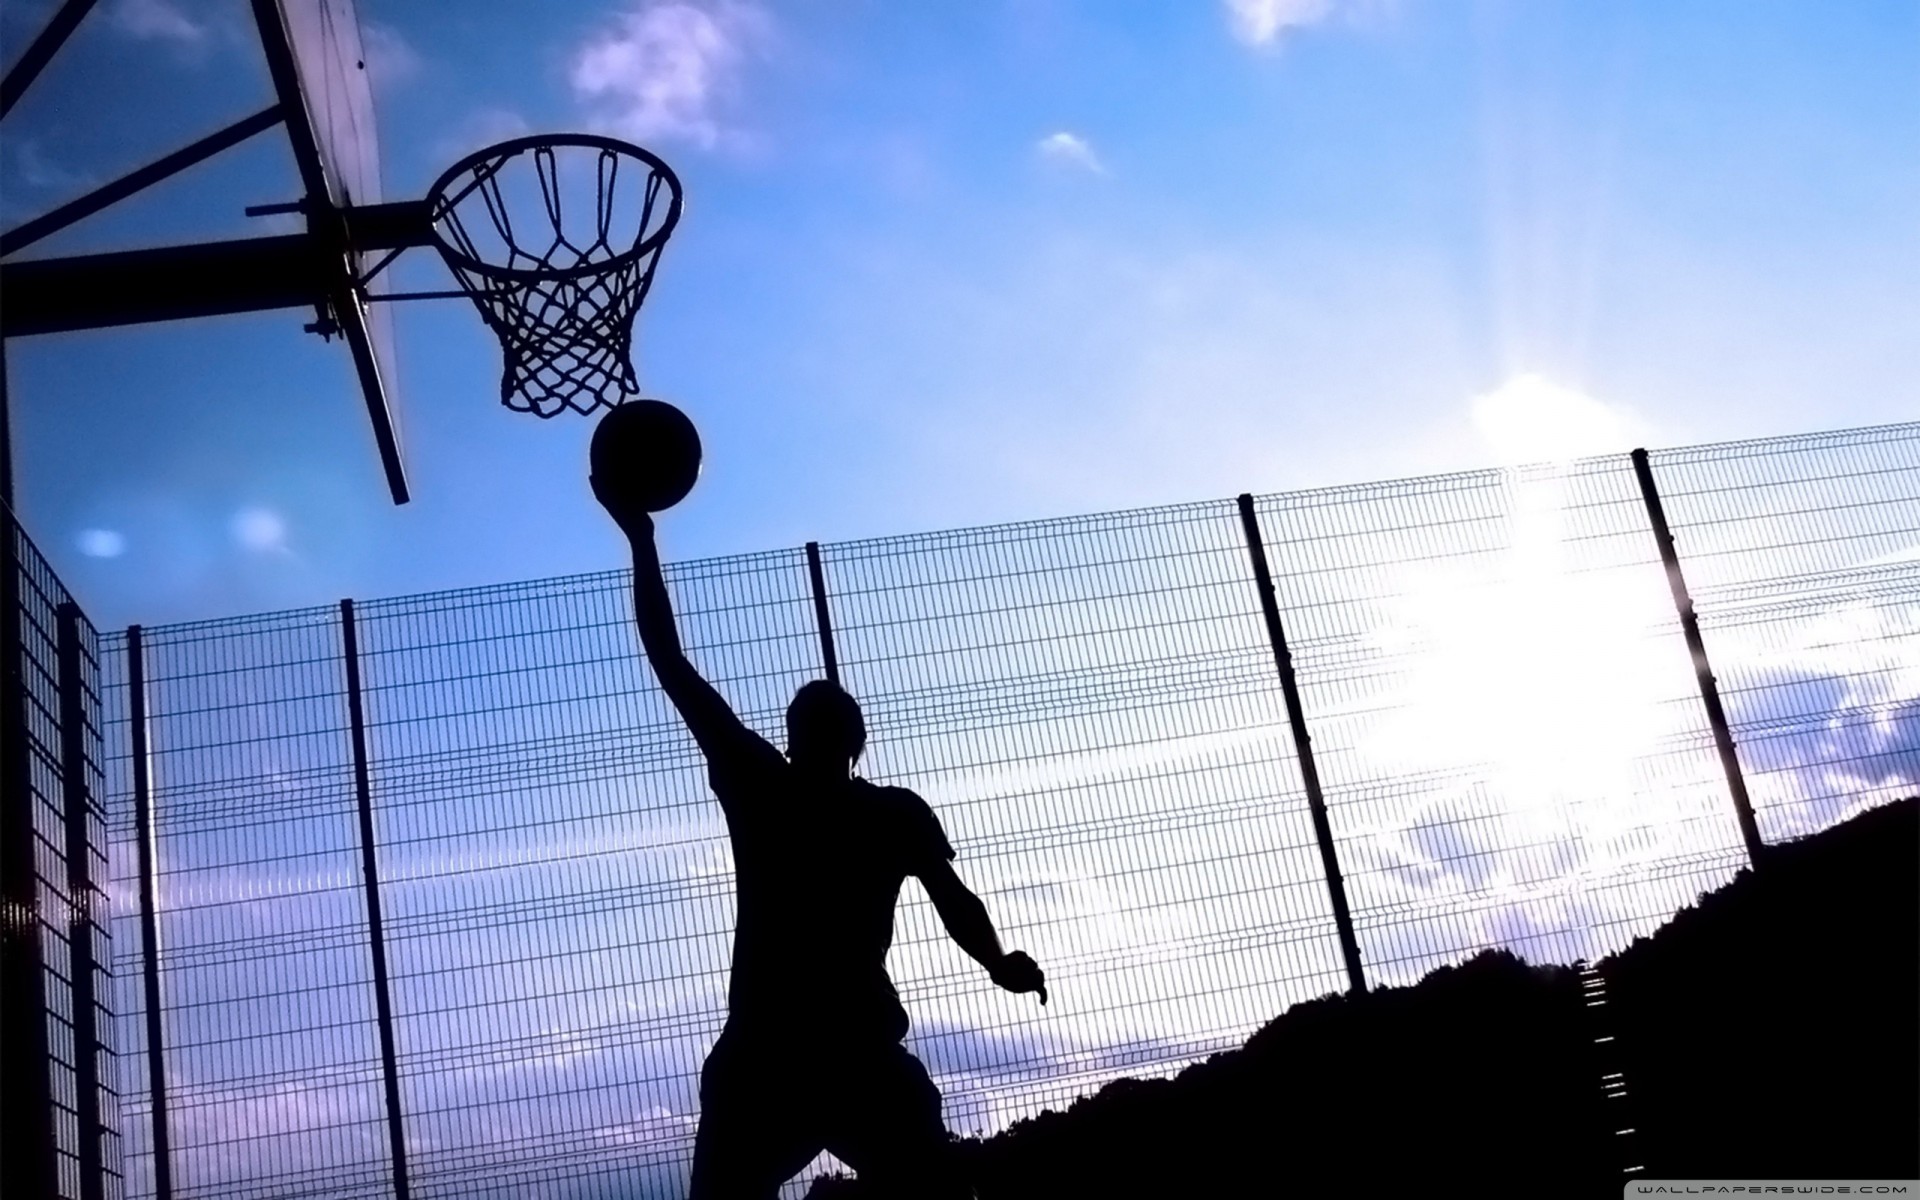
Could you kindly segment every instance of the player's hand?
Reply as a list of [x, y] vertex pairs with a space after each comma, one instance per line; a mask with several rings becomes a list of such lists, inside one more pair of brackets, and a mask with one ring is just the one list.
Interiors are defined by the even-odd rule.
[[1038, 992], [1042, 1005], [1047, 1004], [1047, 993], [1044, 982], [1044, 973], [1035, 961], [1023, 952], [1015, 951], [1005, 955], [991, 972], [992, 979], [1000, 987], [1014, 993]]
[[611, 489], [603, 488], [597, 476], [590, 475], [589, 480], [594, 496], [622, 530], [630, 539], [652, 535], [653, 525], [651, 514], [644, 509], [625, 501]]

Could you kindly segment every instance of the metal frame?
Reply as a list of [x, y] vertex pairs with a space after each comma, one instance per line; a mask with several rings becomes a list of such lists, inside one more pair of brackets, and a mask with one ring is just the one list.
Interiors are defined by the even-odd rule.
[[[0, 288], [8, 299], [0, 315], [0, 338], [293, 307], [314, 307], [318, 317], [305, 328], [328, 338], [340, 334], [352, 355], [390, 494], [397, 505], [411, 498], [400, 445], [367, 315], [368, 296], [355, 258], [361, 251], [428, 245], [432, 239], [424, 202], [342, 208], [333, 201], [312, 118], [300, 89], [294, 54], [276, 0], [253, 0], [251, 4], [276, 96], [276, 103], [0, 235], [0, 256], [10, 255], [230, 148], [277, 124], [285, 125], [306, 197], [287, 209], [304, 213], [309, 226], [305, 235], [192, 244], [116, 254], [46, 259], [0, 265]], [[65, 43], [94, 1], [68, 0], [0, 83], [0, 114], [11, 110]], [[10, 484], [11, 464], [4, 390], [0, 390], [0, 449], [9, 453], [0, 481]]]

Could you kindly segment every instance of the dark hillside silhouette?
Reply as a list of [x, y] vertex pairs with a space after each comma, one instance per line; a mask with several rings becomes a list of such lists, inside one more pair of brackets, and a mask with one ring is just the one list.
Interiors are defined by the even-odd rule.
[[1242, 1194], [1250, 1183], [1282, 1194], [1310, 1183], [1340, 1184], [1365, 1194], [1397, 1182], [1430, 1182], [1438, 1177], [1527, 1180], [1533, 1196], [1543, 1179], [1559, 1181], [1564, 1196], [1604, 1192], [1610, 1176], [1567, 1166], [1603, 1161], [1601, 1098], [1582, 1021], [1577, 976], [1562, 968], [1533, 968], [1505, 952], [1487, 952], [1458, 967], [1438, 970], [1412, 988], [1379, 989], [1361, 998], [1329, 997], [1296, 1006], [1254, 1035], [1242, 1050], [1218, 1056], [1167, 1081], [1117, 1083], [1060, 1115], [1046, 1114], [975, 1147], [976, 1179], [983, 1200], [1086, 1194], [1147, 1197]]
[[[1366, 1193], [1396, 1183], [1470, 1177], [1493, 1186], [1504, 1175], [1538, 1196], [1541, 1180], [1553, 1180], [1567, 1196], [1610, 1195], [1601, 1096], [1581, 1016], [1579, 980], [1569, 969], [1531, 967], [1506, 952], [1487, 952], [1457, 967], [1438, 970], [1413, 987], [1379, 989], [1357, 999], [1336, 995], [1297, 1005], [1259, 1031], [1239, 1050], [1215, 1056], [1167, 1080], [1119, 1080], [1061, 1113], [1045, 1113], [988, 1140], [963, 1143], [981, 1200], [1038, 1200], [1063, 1196], [1154, 1197], [1246, 1194], [1249, 1183], [1281, 1194], [1334, 1183]], [[810, 1197], [861, 1196], [858, 1186], [822, 1182]]]
[[1770, 848], [1763, 872], [1743, 875], [1600, 966], [1606, 978], [1650, 1176], [1679, 1178], [1745, 1175], [1805, 1179], [1848, 1174], [1870, 1178], [1914, 1178], [1920, 1174], [1920, 803], [1913, 797], [1869, 811], [1812, 837]]
[[[1621, 1167], [1576, 974], [1561, 967], [1532, 967], [1506, 952], [1484, 952], [1461, 966], [1434, 971], [1416, 986], [1300, 1003], [1259, 1031], [1244, 1046], [1163, 1080], [1119, 1080], [1061, 1113], [1045, 1113], [986, 1140], [962, 1143], [981, 1200], [1051, 1200], [1070, 1195], [1156, 1198], [1342, 1188], [1362, 1194], [1396, 1184], [1472, 1179], [1491, 1194], [1586, 1196], [1618, 1196]], [[1747, 872], [1598, 967], [1608, 982], [1608, 1022], [1617, 1036], [1647, 1176], [1911, 1177], [1920, 1171], [1920, 802], [1911, 797], [1770, 853], [1764, 878]], [[820, 1180], [809, 1200], [862, 1197], [856, 1181]]]

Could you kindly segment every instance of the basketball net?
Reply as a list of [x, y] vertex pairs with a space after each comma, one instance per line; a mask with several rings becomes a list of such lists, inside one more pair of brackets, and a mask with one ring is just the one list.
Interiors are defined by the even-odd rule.
[[[570, 409], [585, 414], [620, 403], [640, 389], [632, 360], [633, 324], [652, 282], [657, 259], [681, 212], [679, 181], [661, 160], [636, 146], [587, 134], [518, 138], [468, 157], [444, 174], [428, 196], [441, 254], [502, 345], [501, 401], [511, 409], [549, 417]], [[590, 213], [579, 202], [590, 173], [595, 194]], [[563, 204], [563, 174], [574, 184], [571, 210]]]

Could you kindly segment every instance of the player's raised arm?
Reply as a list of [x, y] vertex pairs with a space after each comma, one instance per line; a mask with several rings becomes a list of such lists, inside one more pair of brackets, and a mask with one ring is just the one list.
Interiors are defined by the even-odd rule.
[[949, 934], [961, 949], [987, 969], [994, 982], [1005, 990], [1016, 993], [1037, 992], [1043, 1005], [1048, 1003], [1043, 971], [1027, 954], [1017, 951], [1009, 953], [1004, 950], [984, 904], [957, 876], [950, 863], [942, 861], [927, 866], [918, 874]]
[[621, 503], [621, 499], [594, 479], [595, 495], [627, 536], [632, 546], [634, 565], [634, 608], [641, 645], [662, 687], [709, 758], [753, 736], [714, 687], [701, 676], [685, 654], [678, 636], [654, 537], [654, 522], [644, 509]]

